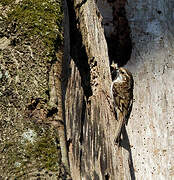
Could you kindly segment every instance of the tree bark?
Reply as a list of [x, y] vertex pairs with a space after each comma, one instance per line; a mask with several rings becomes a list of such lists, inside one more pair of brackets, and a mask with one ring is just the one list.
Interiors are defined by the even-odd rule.
[[[64, 85], [65, 89], [65, 112], [68, 147], [71, 174], [73, 179], [158, 179], [162, 178], [172, 179], [173, 175], [173, 143], [171, 140], [173, 136], [173, 118], [172, 114], [173, 104], [173, 62], [173, 27], [172, 23], [173, 19], [172, 13], [173, 3], [168, 1], [161, 2], [148, 0], [148, 3], [139, 1], [134, 2], [121, 0], [119, 1], [81, 1], [75, 0], [73, 1], [67, 1], [68, 6], [69, 22], [67, 17], [66, 30], [65, 44], [66, 45], [64, 69], [67, 75]], [[112, 61], [116, 62], [121, 66], [125, 65], [133, 74], [135, 83], [134, 94], [134, 104], [130, 119], [127, 128], [123, 127], [121, 146], [115, 146], [114, 142], [115, 134], [115, 130], [118, 124], [116, 119], [112, 110], [112, 99], [110, 95], [110, 87], [111, 83], [110, 70], [109, 66]], [[131, 51], [132, 52], [131, 59], [129, 60]], [[115, 54], [114, 51], [120, 51]]]
[[[67, 139], [69, 143], [69, 154], [71, 174], [74, 179], [115, 179], [115, 177], [122, 179], [129, 179], [131, 175], [128, 166], [128, 161], [129, 157], [126, 157], [127, 161], [125, 164], [123, 160], [122, 148], [117, 146], [114, 144], [115, 134], [115, 130], [118, 123], [114, 114], [110, 88], [111, 83], [111, 79], [109, 63], [108, 51], [103, 28], [101, 24], [102, 18], [94, 1], [88, 1], [84, 2], [78, 1], [68, 1], [69, 18], [70, 26], [70, 37], [66, 37], [70, 40], [70, 56], [68, 57], [68, 50], [64, 53], [68, 58], [64, 62], [69, 62], [66, 71], [69, 67], [68, 80], [65, 84], [66, 92], [65, 97]], [[66, 47], [69, 45], [66, 42]]]
[[61, 25], [63, 15], [60, 1], [37, 1], [33, 0], [11, 1], [5, 0], [0, 2], [0, 165], [0, 179], [68, 179], [69, 166], [66, 147], [63, 112], [62, 106], [62, 88], [61, 84], [62, 56], [63, 51], [62, 46], [63, 43]]
[[134, 103], [131, 117], [129, 121], [128, 129], [128, 133], [132, 148], [132, 153], [136, 179], [174, 179], [174, 165], [173, 161], [174, 155], [173, 151], [174, 143], [173, 139], [174, 135], [173, 128], [174, 128], [173, 107], [174, 100], [173, 96], [174, 92], [173, 88], [174, 84], [174, 60], [173, 62], [174, 54], [174, 18], [173, 13], [174, 5], [174, 1], [153, 1], [149, 0], [145, 2], [137, 1], [136, 2], [128, 1], [127, 8], [127, 15], [132, 32], [132, 39], [134, 46], [131, 58], [127, 65], [127, 66], [134, 76], [135, 85], [134, 92]]
[[[174, 173], [174, 148], [173, 93], [174, 79], [173, 62], [174, 38], [173, 11], [174, 5], [173, 1], [163, 0], [132, 1], [118, 0], [64, 0], [64, 37], [64, 59], [62, 59], [62, 14], [59, 0], [52, 1], [46, 0], [27, 0], [15, 1], [3, 0], [0, 4], [0, 164], [0, 179], [70, 179], [69, 170], [73, 179], [103, 179], [107, 180], [124, 179], [174, 179]], [[120, 66], [126, 66], [133, 74], [135, 84], [134, 93], [134, 103], [128, 126], [122, 128], [122, 137], [119, 146], [114, 143], [118, 122], [113, 109], [113, 102], [110, 90], [111, 80], [110, 65], [113, 61]]]

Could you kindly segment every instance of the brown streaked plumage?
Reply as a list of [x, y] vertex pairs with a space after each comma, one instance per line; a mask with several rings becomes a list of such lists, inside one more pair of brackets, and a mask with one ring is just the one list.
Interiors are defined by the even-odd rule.
[[115, 65], [111, 65], [112, 69], [113, 67], [112, 76], [113, 81], [112, 83], [111, 90], [113, 95], [115, 110], [117, 114], [118, 124], [116, 131], [116, 142], [118, 142], [120, 138], [121, 132], [122, 127], [129, 122], [128, 121], [131, 112], [133, 100], [133, 84], [134, 86], [133, 78], [132, 74], [125, 68], [119, 68]]

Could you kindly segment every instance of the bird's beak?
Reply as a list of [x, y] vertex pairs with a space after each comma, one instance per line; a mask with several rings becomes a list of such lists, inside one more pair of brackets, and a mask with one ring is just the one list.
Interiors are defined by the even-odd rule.
[[111, 66], [116, 73], [117, 75], [119, 73], [119, 69], [117, 64], [115, 63], [114, 62]]
[[111, 64], [111, 66], [114, 70], [118, 70], [118, 65], [116, 63], [112, 63], [114, 64]]

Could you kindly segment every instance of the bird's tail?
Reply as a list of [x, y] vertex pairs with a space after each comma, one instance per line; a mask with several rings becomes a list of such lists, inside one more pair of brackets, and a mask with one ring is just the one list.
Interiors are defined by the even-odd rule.
[[124, 117], [122, 112], [120, 111], [118, 112], [117, 113], [117, 117], [118, 123], [116, 128], [115, 139], [115, 143], [118, 144], [120, 140], [121, 135], [121, 131], [123, 126], [125, 123]]

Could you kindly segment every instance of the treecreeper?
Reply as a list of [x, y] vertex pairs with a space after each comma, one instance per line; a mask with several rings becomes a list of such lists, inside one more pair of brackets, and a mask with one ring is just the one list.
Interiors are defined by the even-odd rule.
[[133, 101], [133, 91], [134, 83], [132, 74], [127, 69], [122, 67], [118, 68], [117, 64], [112, 64], [111, 67], [114, 70], [110, 71], [112, 72], [112, 77], [111, 92], [114, 102], [114, 108], [118, 122], [118, 125], [116, 129], [115, 138], [115, 143], [118, 144], [120, 140], [121, 136], [122, 128], [126, 124], [127, 125], [130, 114], [132, 109]]

